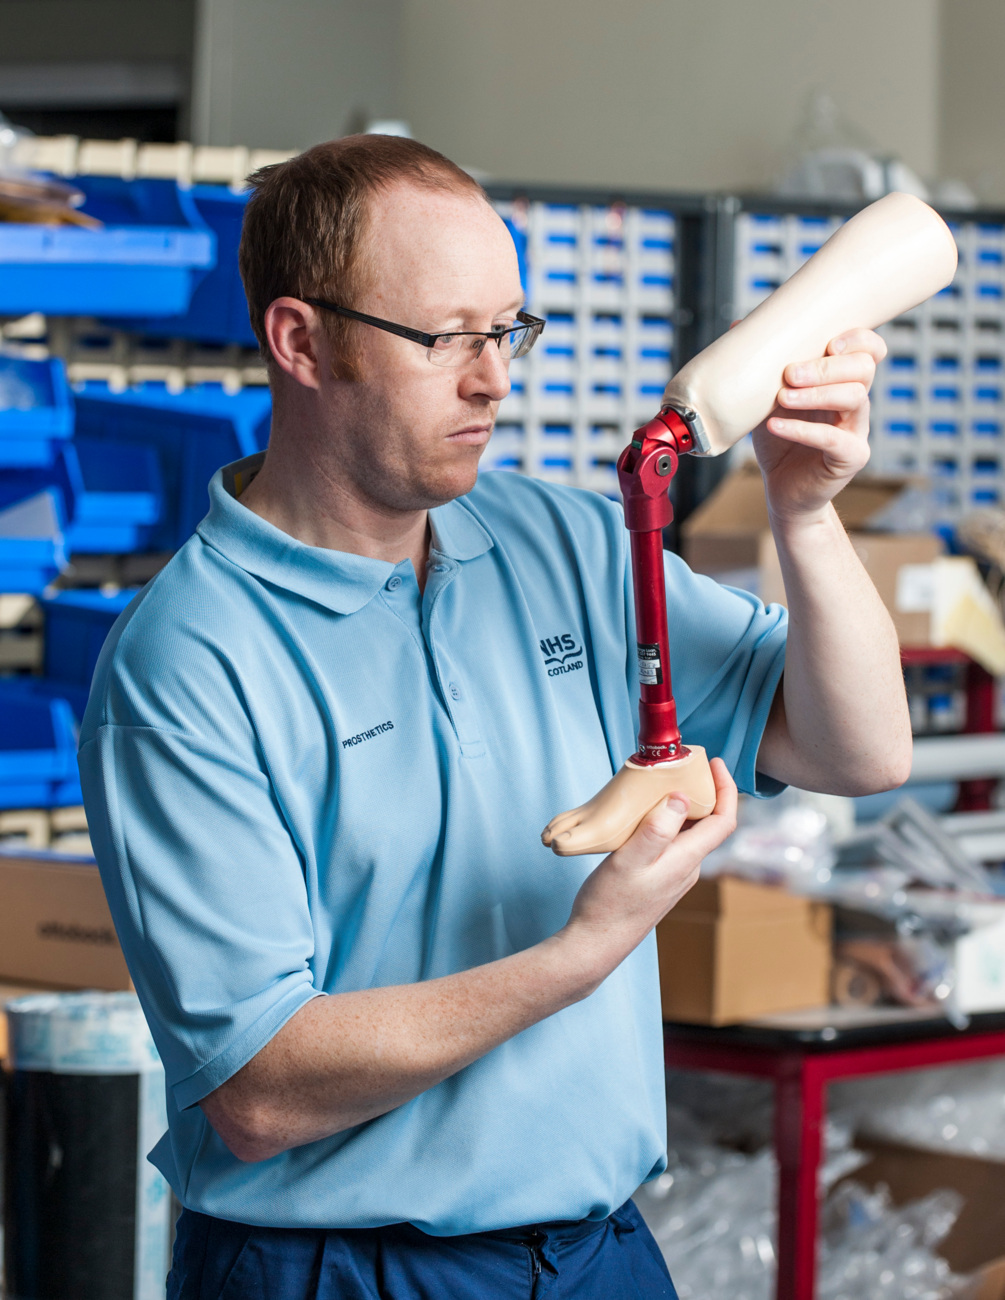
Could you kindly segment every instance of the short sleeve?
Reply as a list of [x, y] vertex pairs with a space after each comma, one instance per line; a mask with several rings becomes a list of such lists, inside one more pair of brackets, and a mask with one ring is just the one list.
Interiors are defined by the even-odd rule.
[[179, 1109], [197, 1103], [249, 1061], [298, 1009], [318, 994], [312, 978], [313, 935], [303, 866], [264, 771], [203, 740], [150, 727], [105, 725], [81, 748], [79, 762], [92, 843], [126, 960], [165, 1067], [168, 1085]]
[[725, 761], [742, 792], [769, 796], [785, 788], [781, 783], [756, 771], [757, 754], [771, 706], [784, 669], [787, 622], [787, 611], [779, 605], [766, 606], [751, 594], [720, 585], [711, 578], [693, 573], [680, 558], [667, 552], [665, 562], [673, 692], [677, 703], [679, 725], [685, 741], [703, 745], [710, 757], [719, 756]]

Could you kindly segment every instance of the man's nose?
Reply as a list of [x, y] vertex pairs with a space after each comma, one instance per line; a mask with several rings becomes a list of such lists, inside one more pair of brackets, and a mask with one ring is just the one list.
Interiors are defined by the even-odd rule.
[[503, 358], [500, 347], [495, 341], [487, 340], [477, 358], [464, 367], [462, 385], [468, 395], [483, 394], [494, 401], [500, 401], [508, 395], [511, 386], [507, 361]]

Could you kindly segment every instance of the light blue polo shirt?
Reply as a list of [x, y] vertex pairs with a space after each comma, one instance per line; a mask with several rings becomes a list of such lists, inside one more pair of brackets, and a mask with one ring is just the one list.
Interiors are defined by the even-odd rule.
[[[505, 473], [483, 473], [471, 494], [432, 511], [432, 566], [422, 595], [409, 560], [394, 564], [301, 544], [243, 507], [227, 488], [254, 471], [255, 457], [214, 476], [209, 514], [186, 545], [120, 617], [100, 659], [81, 736], [80, 764], [91, 835], [124, 953], [166, 1069], [170, 1130], [151, 1156], [187, 1207], [226, 1219], [272, 1226], [365, 1227], [404, 1221], [446, 1236], [545, 1221], [604, 1217], [665, 1164], [665, 1100], [656, 948], [652, 935], [589, 997], [530, 1028], [412, 1101], [353, 1129], [250, 1165], [233, 1158], [196, 1103], [234, 1074], [312, 997], [443, 977], [526, 949], [564, 926], [577, 891], [599, 857], [556, 858], [538, 838], [550, 817], [591, 797], [634, 750], [637, 690], [627, 537], [620, 509], [600, 496]], [[743, 789], [755, 790], [755, 755], [784, 662], [785, 612], [700, 577], [666, 556], [673, 677], [683, 736], [725, 759]]]

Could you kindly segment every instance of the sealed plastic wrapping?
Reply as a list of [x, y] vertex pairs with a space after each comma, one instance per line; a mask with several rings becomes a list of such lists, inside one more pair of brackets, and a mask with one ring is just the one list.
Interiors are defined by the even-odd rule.
[[882, 1002], [918, 1007], [935, 1005], [961, 1027], [974, 1007], [970, 994], [961, 997], [957, 940], [1002, 920], [1001, 902], [994, 899], [994, 883], [985, 866], [969, 857], [932, 815], [906, 796], [882, 819], [856, 828], [849, 814], [850, 802], [791, 789], [774, 802], [745, 801], [736, 833], [704, 861], [702, 874], [732, 874], [781, 886], [832, 905], [835, 917], [834, 1001], [844, 1005], [871, 1005]]
[[[670, 1074], [668, 1090], [689, 1104], [669, 1106], [670, 1161], [666, 1173], [638, 1190], [635, 1199], [668, 1263], [680, 1300], [774, 1300], [776, 1280], [777, 1168], [767, 1139], [771, 1089], [763, 1084], [705, 1075]], [[962, 1293], [966, 1280], [954, 1274], [937, 1250], [961, 1211], [962, 1197], [949, 1188], [895, 1208], [885, 1187], [870, 1190], [849, 1177], [868, 1158], [852, 1146], [852, 1122], [840, 1119], [828, 1122], [825, 1138], [826, 1158], [821, 1170], [821, 1193], [826, 1195], [822, 1214], [817, 1293], [820, 1300], [947, 1300]], [[757, 1149], [745, 1151], [723, 1145], [724, 1140], [738, 1141]]]

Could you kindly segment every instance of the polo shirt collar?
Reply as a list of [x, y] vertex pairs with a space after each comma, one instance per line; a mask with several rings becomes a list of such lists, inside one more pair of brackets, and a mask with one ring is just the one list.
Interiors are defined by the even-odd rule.
[[[282, 589], [291, 591], [337, 613], [351, 614], [364, 607], [383, 586], [397, 566], [388, 562], [302, 543], [240, 504], [237, 498], [261, 467], [266, 453], [259, 453], [221, 468], [209, 484], [210, 511], [196, 529], [203, 541], [242, 569]], [[439, 555], [462, 563], [491, 550], [493, 539], [460, 498], [430, 511], [433, 550]]]

